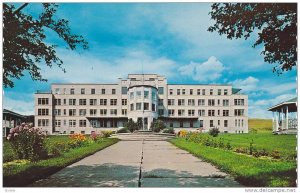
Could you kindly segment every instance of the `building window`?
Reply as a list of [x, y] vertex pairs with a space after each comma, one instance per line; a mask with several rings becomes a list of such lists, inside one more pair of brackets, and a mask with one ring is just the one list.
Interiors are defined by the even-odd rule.
[[200, 109], [199, 111], [198, 109], [198, 116], [205, 116], [205, 110], [204, 109]]
[[173, 95], [173, 89], [169, 89], [169, 95]]
[[221, 95], [221, 89], [218, 89], [218, 95]]
[[168, 112], [169, 117], [170, 116], [174, 116], [174, 109], [169, 109]]
[[38, 115], [49, 115], [49, 109], [38, 109]]
[[100, 99], [100, 105], [102, 106], [106, 106], [107, 104], [107, 99]]
[[64, 111], [64, 115], [66, 115], [66, 109], [64, 109], [63, 113]]
[[100, 109], [100, 115], [103, 116], [107, 115], [107, 109]]
[[243, 128], [244, 123], [243, 118], [241, 121], [241, 125]]
[[218, 107], [220, 104], [220, 99], [216, 100], [218, 101]]
[[136, 93], [136, 97], [139, 99], [141, 99], [141, 91], [137, 91]]
[[69, 109], [69, 116], [76, 116], [76, 109]]
[[75, 89], [73, 88], [70, 89], [70, 94], [73, 95], [75, 94]]
[[214, 127], [213, 122], [213, 120], [210, 120], [210, 127]]
[[158, 87], [158, 94], [160, 94], [160, 95], [164, 94], [164, 87]]
[[63, 120], [64, 127], [65, 126], [67, 125], [67, 120]]
[[116, 89], [112, 89], [112, 94], [115, 95], [116, 93]]
[[224, 127], [228, 127], [228, 120], [224, 120]]
[[180, 121], [180, 128], [183, 128], [183, 121]]
[[218, 126], [220, 126], [220, 120], [218, 120]]
[[180, 95], [180, 89], [177, 89], [177, 95]]
[[117, 115], [117, 109], [110, 109], [110, 115]]
[[156, 101], [156, 97], [157, 99], [156, 94], [156, 90], [153, 89], [152, 92], [152, 101]]
[[90, 126], [94, 128], [98, 128], [99, 126], [99, 121], [97, 120], [91, 120], [90, 122]]
[[38, 105], [48, 105], [49, 103], [49, 99], [47, 98], [38, 98]]
[[194, 126], [194, 125], [193, 121], [190, 121], [190, 127], [193, 128]]
[[128, 91], [127, 87], [122, 87], [121, 91], [122, 95], [126, 95]]
[[202, 95], [207, 95], [205, 93], [205, 89], [202, 89]]
[[76, 120], [69, 120], [69, 127], [76, 127]]
[[188, 99], [188, 106], [195, 106], [195, 100], [193, 99]]
[[208, 116], [215, 116], [215, 110], [208, 110]]
[[235, 125], [237, 128], [237, 120], [235, 118]]
[[162, 109], [158, 109], [158, 115], [160, 116], [164, 115], [164, 110]]
[[169, 124], [172, 129], [173, 127], [173, 122], [169, 122], [171, 123]]
[[223, 116], [229, 116], [229, 110], [223, 110]]
[[86, 120], [79, 120], [79, 127], [86, 127]]
[[126, 117], [127, 113], [127, 109], [122, 109], [122, 115], [125, 115]]
[[61, 127], [61, 120], [55, 120], [55, 127]]
[[244, 109], [236, 109], [234, 110], [235, 116], [244, 116]]
[[79, 115], [81, 116], [85, 116], [86, 114], [86, 109], [79, 109]]
[[199, 123], [199, 127], [202, 128], [203, 126], [203, 120], [200, 120]]
[[228, 89], [224, 89], [224, 95], [228, 95]]
[[216, 111], [218, 112], [218, 117], [220, 114], [220, 110]]
[[185, 93], [185, 89], [182, 89], [182, 95], [183, 95], [187, 94]]
[[190, 95], [193, 95], [193, 89], [190, 89]]
[[110, 125], [110, 127], [115, 128], [117, 127], [117, 120], [111, 120]]
[[134, 99], [134, 92], [130, 92], [130, 99]]
[[229, 106], [229, 100], [228, 99], [224, 99], [223, 102], [223, 106]]
[[60, 89], [58, 88], [56, 88], [54, 93], [56, 94], [60, 94]]
[[95, 116], [97, 113], [97, 109], [90, 109], [90, 116]]
[[149, 91], [146, 91], [145, 89], [144, 94], [144, 99], [148, 99], [149, 97]]
[[136, 110], [141, 110], [141, 103], [136, 103]]
[[86, 131], [81, 131], [81, 135], [82, 133], [84, 136], [85, 132]]
[[200, 95], [201, 94], [201, 90], [199, 89], [197, 89], [197, 95]]
[[64, 104], [65, 106], [67, 102], [66, 101], [68, 100], [64, 99], [63, 98]]
[[175, 100], [173, 99], [168, 99], [168, 105], [172, 106], [175, 105]]
[[130, 110], [133, 111], [134, 111], [134, 104], [130, 104]]
[[91, 89], [91, 94], [95, 94], [95, 89]]
[[117, 104], [117, 99], [110, 99], [110, 105], [112, 106], [116, 106]]
[[61, 105], [61, 99], [55, 99], [54, 103], [55, 101], [55, 105]]
[[144, 110], [149, 110], [149, 103], [144, 103]]
[[152, 111], [154, 111], [155, 113], [156, 109], [155, 107], [156, 105], [152, 103]]
[[86, 99], [79, 99], [79, 105], [86, 105]]
[[97, 104], [97, 99], [90, 99], [90, 105], [92, 106], [96, 106]]
[[158, 105], [161, 106], [163, 106], [163, 99], [159, 99], [158, 101]]
[[69, 105], [76, 105], [76, 99], [69, 99]]
[[127, 99], [122, 99], [122, 105], [127, 105]]
[[213, 99], [208, 99], [208, 106], [215, 106], [215, 100]]
[[234, 105], [237, 106], [244, 106], [244, 99], [234, 99]]
[[205, 106], [205, 99], [198, 99], [198, 106]]
[[49, 126], [49, 120], [47, 119], [38, 119], [38, 126]]
[[55, 117], [56, 116], [60, 116], [61, 114], [61, 109], [55, 109], [54, 112]]
[[185, 112], [184, 109], [179, 109], [178, 112], [178, 116], [184, 116]]
[[184, 101], [186, 100], [182, 99], [178, 99], [178, 106], [184, 106]]
[[81, 94], [85, 94], [85, 89], [83, 88], [81, 88]]
[[188, 110], [188, 116], [194, 116], [195, 114], [195, 110]]
[[101, 89], [101, 94], [105, 94], [105, 89]]

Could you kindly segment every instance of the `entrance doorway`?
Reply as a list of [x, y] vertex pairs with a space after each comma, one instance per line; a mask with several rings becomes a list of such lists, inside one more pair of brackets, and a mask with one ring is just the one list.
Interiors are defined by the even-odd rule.
[[144, 118], [144, 122], [143, 123], [143, 118], [142, 117], [138, 117], [137, 122], [139, 129], [140, 130], [148, 130], [148, 118], [146, 118], [148, 117]]

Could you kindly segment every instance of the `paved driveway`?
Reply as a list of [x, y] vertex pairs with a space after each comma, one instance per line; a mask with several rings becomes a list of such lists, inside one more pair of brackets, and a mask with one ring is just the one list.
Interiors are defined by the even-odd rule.
[[178, 148], [166, 141], [169, 137], [165, 136], [145, 134], [132, 134], [130, 135], [120, 135], [118, 136], [122, 141], [77, 162], [59, 171], [48, 178], [36, 182], [29, 186], [46, 187], [236, 187], [240, 185], [229, 176], [210, 164], [195, 157], [189, 153]]

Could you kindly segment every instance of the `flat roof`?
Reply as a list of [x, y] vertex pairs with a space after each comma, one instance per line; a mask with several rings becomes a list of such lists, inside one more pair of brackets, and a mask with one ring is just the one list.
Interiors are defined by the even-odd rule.
[[197, 83], [193, 84], [195, 83], [185, 84], [176, 84], [170, 83], [172, 84], [166, 84], [169, 85], [191, 85], [198, 86], [196, 85], [207, 86], [233, 86], [230, 84], [195, 84]]
[[50, 85], [119, 85], [115, 83], [100, 83], [102, 84], [98, 83], [53, 83]]

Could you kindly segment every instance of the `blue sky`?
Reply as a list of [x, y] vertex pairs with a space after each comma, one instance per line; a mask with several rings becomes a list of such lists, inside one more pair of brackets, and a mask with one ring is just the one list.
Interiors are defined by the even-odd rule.
[[[272, 64], [264, 63], [263, 56], [259, 53], [264, 49], [262, 45], [254, 49], [252, 46], [257, 36], [253, 34], [249, 40], [245, 41], [241, 39], [235, 40], [229, 40], [224, 36], [220, 36], [216, 33], [207, 32], [207, 28], [214, 23], [208, 14], [210, 7], [210, 3], [104, 3], [74, 3], [59, 4], [57, 17], [68, 19], [73, 33], [80, 34], [89, 42], [89, 50], [70, 51], [65, 49], [65, 45], [54, 33], [48, 32], [47, 42], [58, 44], [57, 53], [64, 62], [67, 73], [63, 73], [60, 69], [55, 66], [51, 68], [40, 65], [42, 73], [48, 82], [33, 82], [28, 74], [20, 80], [15, 80], [15, 87], [4, 89], [4, 107], [20, 113], [33, 114], [34, 110], [34, 91], [39, 90], [50, 90], [50, 83], [115, 83], [119, 77], [125, 77], [130, 73], [141, 73], [143, 65], [144, 73], [157, 73], [166, 76], [169, 83], [231, 84], [235, 87], [242, 88], [242, 92], [249, 95], [249, 117], [267, 118], [273, 115], [265, 109], [277, 103], [296, 96], [296, 70], [287, 72], [280, 76], [272, 72]], [[23, 11], [36, 14], [40, 8], [40, 4], [31, 4]]]

